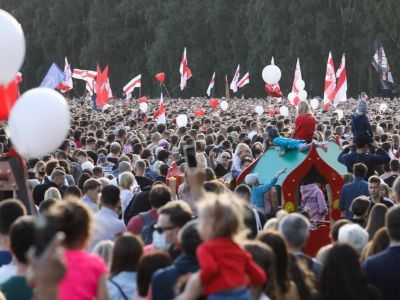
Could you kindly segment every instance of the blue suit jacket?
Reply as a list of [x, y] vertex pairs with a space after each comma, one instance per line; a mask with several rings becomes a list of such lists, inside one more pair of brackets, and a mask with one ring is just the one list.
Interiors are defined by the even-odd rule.
[[380, 253], [369, 258], [364, 262], [363, 267], [366, 272], [369, 282], [378, 288], [384, 296], [383, 299], [388, 300], [396, 300], [400, 299], [400, 246], [393, 246]]

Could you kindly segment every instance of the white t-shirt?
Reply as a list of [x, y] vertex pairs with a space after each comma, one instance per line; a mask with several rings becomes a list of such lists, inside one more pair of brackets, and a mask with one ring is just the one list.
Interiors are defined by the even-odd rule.
[[0, 268], [0, 284], [2, 284], [6, 281], [13, 276], [15, 276], [17, 272], [17, 266], [15, 262], [14, 264], [14, 258], [13, 260], [10, 264], [4, 265], [1, 267]]

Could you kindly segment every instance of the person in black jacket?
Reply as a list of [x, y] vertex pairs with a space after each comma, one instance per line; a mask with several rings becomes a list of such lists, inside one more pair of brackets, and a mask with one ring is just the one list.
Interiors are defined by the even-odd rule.
[[66, 175], [64, 171], [57, 169], [55, 169], [52, 173], [49, 181], [42, 184], [37, 185], [33, 191], [33, 197], [35, 204], [39, 206], [40, 204], [44, 199], [45, 192], [51, 187], [53, 187], [57, 188], [60, 192], [62, 196], [63, 196], [67, 188], [68, 187], [64, 185]]
[[177, 282], [186, 275], [190, 273], [195, 273], [199, 268], [198, 262], [196, 256], [196, 249], [202, 243], [198, 230], [197, 231], [198, 222], [194, 220], [186, 224], [181, 230], [179, 240], [182, 250], [182, 254], [176, 259], [172, 265], [166, 268], [159, 270], [153, 275], [151, 284], [152, 288], [152, 295], [154, 300], [167, 300], [172, 299], [176, 296], [176, 292], [182, 290], [183, 286], [179, 287], [177, 286]]

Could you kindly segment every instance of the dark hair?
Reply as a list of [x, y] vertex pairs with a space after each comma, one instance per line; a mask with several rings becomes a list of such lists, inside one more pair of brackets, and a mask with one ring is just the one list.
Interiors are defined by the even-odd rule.
[[159, 151], [157, 155], [157, 160], [164, 162], [165, 161], [169, 158], [170, 152], [167, 150], [163, 149]]
[[246, 200], [250, 200], [251, 196], [251, 190], [248, 186], [244, 184], [240, 184], [235, 188], [234, 193], [241, 199], [246, 198]]
[[361, 149], [365, 147], [369, 142], [367, 138], [363, 137], [358, 137], [355, 142], [356, 146], [357, 149]]
[[185, 224], [181, 229], [179, 239], [181, 246], [183, 252], [188, 255], [195, 256], [196, 254], [196, 250], [197, 248], [202, 242], [200, 235], [198, 231], [198, 221], [194, 220]]
[[28, 263], [26, 255], [28, 250], [34, 243], [34, 220], [32, 216], [22, 216], [17, 219], [13, 224], [10, 229], [10, 243], [12, 252], [15, 256], [17, 258], [18, 262], [26, 264]]
[[79, 189], [83, 192], [84, 190], [84, 183], [91, 178], [93, 177], [89, 174], [90, 173], [84, 172], [79, 176], [77, 185]]
[[50, 176], [55, 168], [59, 165], [59, 162], [56, 160], [51, 160], [47, 162], [45, 168], [46, 175]]
[[0, 234], [7, 235], [9, 234], [10, 228], [14, 221], [21, 216], [26, 215], [26, 209], [24, 205], [18, 200], [14, 199], [9, 199], [0, 202]]
[[209, 181], [217, 179], [217, 178], [213, 169], [208, 167], [206, 168], [205, 169], [205, 177], [206, 175], [205, 181]]
[[152, 207], [157, 209], [165, 205], [166, 204], [171, 201], [171, 193], [169, 188], [164, 184], [158, 184], [154, 186], [153, 186], [150, 192], [149, 199], [150, 203]]
[[331, 228], [330, 235], [332, 242], [336, 242], [338, 241], [338, 237], [339, 231], [342, 226], [347, 224], [351, 224], [352, 223], [350, 220], [344, 219], [340, 219], [336, 221]]
[[71, 249], [81, 248], [85, 246], [85, 244], [88, 239], [90, 235], [91, 223], [91, 213], [87, 207], [79, 202], [75, 201], [58, 201], [54, 208], [50, 210], [50, 215], [55, 216], [58, 230], [64, 232], [65, 234], [64, 244], [66, 248]]
[[268, 281], [266, 282], [264, 292], [272, 299], [276, 299], [277, 295], [278, 286], [277, 286], [275, 270], [275, 255], [272, 249], [266, 244], [259, 241], [246, 241], [244, 245], [245, 250], [246, 250], [251, 254], [252, 258], [257, 265], [261, 267], [268, 276]]
[[159, 168], [159, 172], [161, 176], [167, 176], [169, 168], [170, 167], [166, 164], [164, 163], [162, 164], [161, 164]]
[[373, 206], [370, 212], [369, 217], [367, 224], [365, 228], [369, 235], [369, 240], [371, 240], [377, 230], [385, 226], [385, 216], [387, 212], [388, 209], [387, 209], [386, 205], [379, 203]]
[[94, 176], [102, 176], [103, 174], [103, 170], [101, 166], [95, 166], [94, 168], [93, 166], [92, 172]]
[[80, 189], [76, 186], [74, 185], [72, 186], [68, 186], [64, 194], [64, 198], [66, 198], [68, 196], [74, 196], [78, 198], [80, 198], [82, 197], [82, 193]]
[[390, 162], [390, 170], [394, 172], [396, 172], [400, 171], [400, 161], [397, 159], [392, 159]]
[[365, 177], [368, 171], [368, 169], [366, 165], [362, 163], [357, 163], [353, 165], [353, 172], [354, 176], [361, 177]]
[[39, 212], [40, 214], [44, 214], [48, 212], [58, 201], [59, 200], [52, 199], [54, 198], [50, 198], [42, 201], [39, 205]]
[[368, 291], [368, 287], [366, 279], [363, 275], [360, 264], [358, 254], [352, 246], [347, 244], [336, 244], [328, 252], [322, 272], [319, 279], [320, 299], [349, 299], [347, 300], [369, 299]]
[[178, 201], [173, 201], [169, 202], [158, 211], [159, 215], [164, 214], [169, 216], [170, 221], [173, 225], [178, 227], [180, 228], [182, 227], [188, 222], [192, 219], [191, 212], [191, 210], [187, 203], [180, 200], [176, 200]]
[[256, 239], [272, 248], [275, 255], [275, 259], [276, 277], [277, 285], [281, 294], [285, 293], [289, 290], [290, 286], [289, 260], [289, 257], [286, 244], [282, 235], [275, 231], [268, 230], [261, 232]]
[[400, 207], [398, 206], [394, 206], [387, 212], [385, 221], [388, 233], [389, 236], [391, 240], [396, 241], [400, 241]]
[[369, 211], [370, 206], [370, 202], [367, 196], [359, 196], [352, 201], [350, 208], [350, 210], [354, 215], [359, 217], [364, 215], [365, 213]]
[[86, 180], [83, 185], [83, 192], [86, 193], [90, 190], [97, 189], [99, 187], [101, 187], [101, 182], [98, 180], [93, 178], [89, 178], [91, 179]]
[[117, 186], [111, 185], [107, 185], [102, 188], [101, 197], [101, 203], [108, 206], [115, 207], [120, 201], [120, 190]]
[[139, 296], [146, 297], [148, 293], [148, 289], [151, 282], [152, 275], [159, 269], [169, 266], [172, 262], [172, 261], [168, 253], [163, 251], [153, 251], [152, 253], [144, 255], [140, 260], [138, 265], [137, 272], [137, 288]]
[[110, 273], [111, 277], [123, 271], [134, 272], [137, 270], [138, 263], [141, 256], [143, 252], [143, 242], [136, 236], [130, 233], [126, 232], [117, 238], [114, 245], [113, 250], [112, 262], [111, 267]]
[[224, 193], [226, 188], [225, 188], [224, 184], [220, 181], [215, 179], [215, 180], [208, 181], [204, 183], [203, 184], [204, 190], [207, 192], [218, 194], [222, 194]]

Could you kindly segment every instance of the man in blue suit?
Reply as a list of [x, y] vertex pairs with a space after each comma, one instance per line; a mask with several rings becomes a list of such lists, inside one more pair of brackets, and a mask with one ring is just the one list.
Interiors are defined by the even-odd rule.
[[400, 299], [400, 280], [399, 282], [400, 274], [400, 206], [394, 206], [386, 213], [386, 226], [390, 240], [390, 246], [384, 251], [367, 259], [364, 263], [363, 267], [371, 284], [375, 285], [382, 293], [385, 300]]

